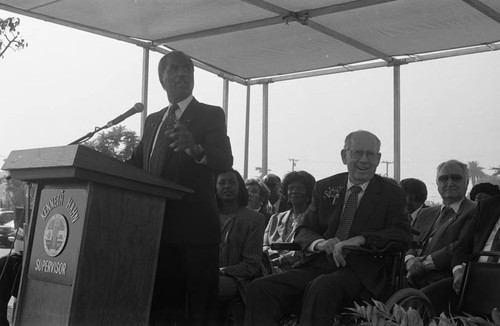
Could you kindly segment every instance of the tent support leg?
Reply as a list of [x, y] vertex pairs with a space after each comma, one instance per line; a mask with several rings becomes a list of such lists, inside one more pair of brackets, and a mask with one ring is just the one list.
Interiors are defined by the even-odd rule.
[[246, 104], [246, 111], [245, 132], [245, 140], [244, 165], [243, 178], [246, 179], [248, 178], [248, 165], [249, 143], [249, 138], [250, 116], [250, 85], [247, 85]]
[[401, 140], [401, 114], [400, 91], [400, 65], [395, 63], [394, 68], [394, 179], [399, 182], [401, 177], [401, 146], [400, 148]]
[[147, 116], [148, 100], [148, 88], [149, 82], [148, 84], [149, 72], [149, 49], [145, 47], [143, 48], [143, 52], [142, 85], [142, 89], [141, 100], [144, 106], [144, 109], [141, 114], [140, 137], [142, 137], [144, 130], [144, 124]]
[[223, 92], [222, 107], [225, 113], [226, 122], [226, 126], [228, 123], [228, 105], [229, 87], [229, 80], [227, 79], [223, 79]]
[[263, 100], [262, 133], [262, 164], [261, 175], [262, 177], [268, 174], [268, 117], [269, 109], [268, 105], [269, 95], [269, 83], [265, 83], [263, 86]]

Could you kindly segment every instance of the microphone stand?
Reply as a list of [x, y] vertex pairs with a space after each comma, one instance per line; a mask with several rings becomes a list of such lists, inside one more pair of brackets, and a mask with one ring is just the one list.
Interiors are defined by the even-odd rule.
[[95, 127], [95, 130], [85, 135], [74, 141], [67, 145], [72, 145], [79, 144], [90, 139], [98, 132], [111, 126], [107, 125], [109, 124], [106, 125], [102, 127]]

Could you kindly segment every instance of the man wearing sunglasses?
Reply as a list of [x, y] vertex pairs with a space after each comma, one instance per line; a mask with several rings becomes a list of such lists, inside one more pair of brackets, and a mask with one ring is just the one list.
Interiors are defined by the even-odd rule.
[[456, 160], [450, 160], [440, 164], [437, 169], [436, 184], [444, 203], [440, 205], [423, 209], [414, 227], [421, 234], [415, 239], [423, 245], [420, 249], [411, 249], [406, 253], [405, 262], [409, 284], [414, 287], [421, 288], [440, 280], [451, 276], [451, 260], [454, 247], [465, 224], [473, 215], [477, 204], [465, 197], [469, 178], [468, 168], [466, 164]]

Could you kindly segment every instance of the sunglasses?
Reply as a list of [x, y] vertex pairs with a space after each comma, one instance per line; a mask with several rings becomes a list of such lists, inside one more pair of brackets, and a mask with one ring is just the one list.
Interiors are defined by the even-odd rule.
[[450, 179], [454, 182], [458, 182], [462, 180], [462, 176], [459, 174], [449, 174], [447, 175], [442, 175], [437, 178], [438, 181], [442, 183], [444, 183], [448, 181]]

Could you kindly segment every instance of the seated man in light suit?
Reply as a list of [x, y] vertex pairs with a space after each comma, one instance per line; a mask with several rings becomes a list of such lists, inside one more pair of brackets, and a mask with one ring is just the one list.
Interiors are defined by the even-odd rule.
[[[454, 251], [451, 265], [452, 267], [453, 277], [442, 280], [422, 289], [431, 301], [435, 309], [435, 313], [448, 312], [457, 313], [458, 299], [458, 293], [462, 284], [464, 271], [463, 264], [469, 261], [470, 256], [474, 253], [482, 251], [500, 251], [500, 195], [481, 201], [478, 205], [477, 211], [472, 220], [465, 226], [464, 230], [461, 234]], [[488, 257], [482, 256], [478, 261], [492, 261]]]
[[443, 205], [423, 209], [414, 227], [421, 234], [415, 239], [423, 244], [421, 249], [410, 249], [407, 253], [405, 259], [408, 280], [411, 286], [421, 288], [441, 279], [451, 276], [450, 267], [453, 249], [465, 224], [472, 216], [476, 207], [475, 203], [465, 197], [469, 176], [467, 165], [459, 161], [450, 160], [440, 164], [437, 169], [437, 176], [436, 180], [439, 192], [443, 200]]
[[314, 188], [309, 212], [305, 216], [303, 224], [296, 231], [294, 241], [300, 244], [306, 256], [303, 264], [287, 272], [254, 280], [249, 286], [245, 319], [245, 325], [279, 325], [280, 319], [300, 309], [300, 325], [331, 325], [334, 317], [342, 312], [345, 300], [351, 301], [359, 299], [366, 292], [375, 298], [383, 291], [386, 279], [383, 260], [371, 255], [364, 255], [354, 252], [347, 253], [343, 249], [345, 245], [381, 248], [389, 241], [398, 241], [406, 245], [411, 241], [409, 223], [404, 190], [374, 173], [380, 161], [380, 140], [372, 133], [365, 131], [351, 132], [346, 138], [344, 147], [341, 151], [342, 162], [347, 165], [348, 172], [335, 175], [317, 182]]

